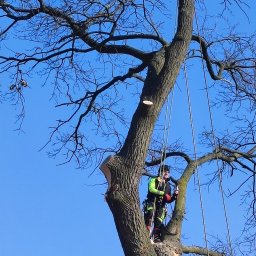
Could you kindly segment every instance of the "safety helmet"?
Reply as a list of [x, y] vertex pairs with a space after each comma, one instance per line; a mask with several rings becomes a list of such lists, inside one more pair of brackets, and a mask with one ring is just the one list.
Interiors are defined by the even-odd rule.
[[169, 172], [170, 174], [170, 169], [168, 165], [161, 165], [158, 171], [158, 176], [162, 175], [164, 172]]

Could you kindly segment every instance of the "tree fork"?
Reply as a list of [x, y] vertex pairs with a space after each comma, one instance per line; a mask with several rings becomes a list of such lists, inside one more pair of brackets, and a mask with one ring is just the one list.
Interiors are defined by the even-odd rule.
[[[146, 80], [142, 91], [141, 100], [136, 110], [132, 119], [130, 128], [124, 144], [120, 152], [108, 165], [111, 175], [111, 185], [106, 198], [109, 206], [113, 214], [118, 233], [124, 252], [126, 256], [143, 256], [166, 255], [163, 251], [165, 247], [153, 246], [151, 244], [145, 226], [139, 202], [139, 197], [138, 189], [140, 177], [144, 166], [146, 154], [155, 122], [166, 99], [172, 89], [179, 72], [180, 67], [185, 57], [192, 35], [192, 24], [194, 12], [194, 0], [179, 0], [178, 26], [176, 34], [170, 46], [162, 48], [159, 52], [155, 52], [149, 66]], [[175, 246], [169, 240], [169, 246], [166, 252], [170, 255], [176, 256], [181, 254], [180, 245], [178, 241]], [[143, 97], [151, 97], [153, 104], [152, 106], [145, 106], [142, 102]]]

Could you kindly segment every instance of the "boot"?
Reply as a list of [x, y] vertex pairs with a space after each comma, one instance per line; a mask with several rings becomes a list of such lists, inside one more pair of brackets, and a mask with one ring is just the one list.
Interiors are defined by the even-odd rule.
[[153, 233], [153, 239], [154, 243], [158, 243], [163, 242], [161, 240], [160, 229], [158, 228], [154, 228]]

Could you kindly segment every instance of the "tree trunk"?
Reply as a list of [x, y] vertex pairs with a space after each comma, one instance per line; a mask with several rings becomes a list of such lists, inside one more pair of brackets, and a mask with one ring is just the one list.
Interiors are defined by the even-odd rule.
[[[118, 233], [124, 252], [126, 256], [138, 256], [171, 255], [176, 256], [181, 254], [181, 249], [179, 242], [180, 237], [173, 239], [168, 239], [168, 244], [152, 246], [149, 239], [149, 235], [146, 230], [140, 206], [139, 193], [139, 184], [143, 169], [146, 155], [150, 140], [156, 120], [167, 97], [173, 87], [188, 48], [190, 42], [192, 31], [192, 24], [194, 9], [194, 0], [180, 0], [179, 5], [178, 26], [176, 34], [171, 44], [167, 47], [162, 48], [160, 51], [155, 53], [149, 63], [147, 77], [142, 91], [141, 100], [133, 116], [128, 134], [122, 149], [118, 155], [113, 157], [108, 164], [111, 175], [111, 183], [108, 191], [106, 194], [106, 199], [113, 214]], [[154, 102], [152, 106], [143, 105], [142, 101], [145, 97]]]

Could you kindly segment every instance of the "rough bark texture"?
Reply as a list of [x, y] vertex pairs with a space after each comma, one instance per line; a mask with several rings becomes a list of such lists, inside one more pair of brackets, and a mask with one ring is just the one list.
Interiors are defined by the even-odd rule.
[[180, 244], [178, 242], [174, 242], [170, 241], [169, 242], [163, 243], [160, 244], [155, 246], [155, 249], [157, 256], [178, 256], [182, 254], [182, 252]]
[[[174, 238], [170, 237], [167, 244], [156, 246], [152, 246], [149, 240], [147, 231], [146, 231], [140, 207], [138, 188], [141, 174], [148, 147], [155, 122], [166, 99], [173, 87], [188, 48], [191, 39], [194, 8], [194, 0], [180, 0], [179, 5], [178, 26], [176, 34], [171, 44], [167, 47], [162, 48], [160, 51], [155, 53], [149, 63], [147, 77], [142, 91], [141, 100], [133, 116], [128, 134], [124, 144], [118, 156], [113, 157], [108, 164], [111, 174], [111, 185], [106, 197], [110, 208], [113, 214], [116, 226], [125, 255], [130, 256], [135, 256], [171, 255], [176, 256], [181, 254], [179, 239], [180, 232]], [[146, 106], [141, 102], [145, 96], [153, 102], [153, 106]], [[180, 216], [177, 221], [181, 221]]]

